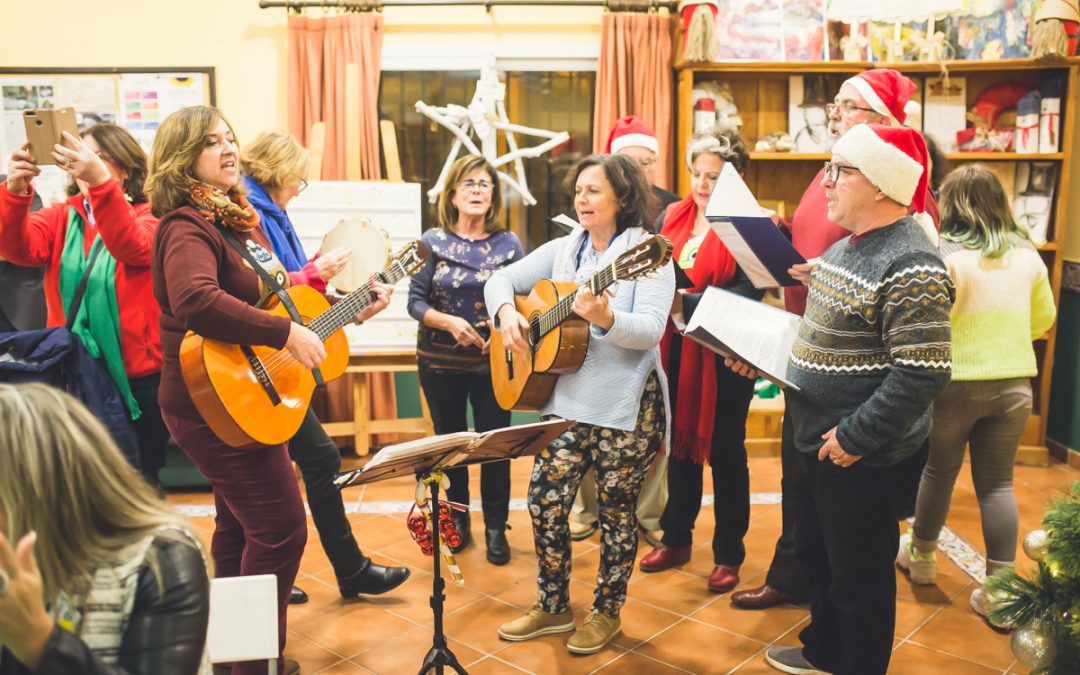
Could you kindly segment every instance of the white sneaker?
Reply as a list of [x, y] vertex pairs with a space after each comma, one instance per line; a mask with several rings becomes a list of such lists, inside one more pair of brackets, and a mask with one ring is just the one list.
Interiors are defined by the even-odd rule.
[[922, 554], [913, 547], [912, 535], [910, 532], [901, 536], [898, 554], [895, 561], [898, 567], [908, 573], [912, 583], [920, 585], [934, 585], [936, 581], [936, 553]]
[[971, 609], [980, 616], [993, 628], [999, 632], [1006, 631], [1012, 628], [1012, 625], [998, 623], [991, 620], [988, 615], [993, 608], [994, 602], [981, 586], [972, 592], [969, 602]]

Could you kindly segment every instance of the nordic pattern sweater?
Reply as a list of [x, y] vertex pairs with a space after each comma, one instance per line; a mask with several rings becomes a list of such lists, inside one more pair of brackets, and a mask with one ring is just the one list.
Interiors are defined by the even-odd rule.
[[950, 325], [953, 286], [941, 257], [914, 219], [908, 217], [858, 237], [846, 237], [827, 249], [810, 278], [807, 307], [789, 360], [788, 377], [802, 391], [789, 394], [796, 446], [799, 452], [816, 455], [823, 443], [822, 435], [837, 426], [837, 439], [846, 453], [862, 456], [867, 465], [890, 466], [912, 455], [928, 436], [931, 418], [930, 405], [950, 380], [951, 360]]

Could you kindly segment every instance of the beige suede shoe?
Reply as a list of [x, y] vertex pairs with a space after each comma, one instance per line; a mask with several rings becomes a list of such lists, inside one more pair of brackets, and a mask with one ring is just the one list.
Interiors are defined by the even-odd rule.
[[572, 635], [567, 644], [568, 651], [577, 654], [592, 654], [599, 651], [619, 633], [621, 626], [620, 618], [612, 618], [600, 612], [593, 610], [588, 613], [581, 628]]
[[598, 529], [598, 525], [596, 522], [587, 524], [580, 523], [575, 520], [571, 519], [569, 526], [570, 538], [573, 541], [579, 541], [590, 538]]
[[510, 641], [525, 641], [542, 635], [566, 632], [574, 629], [574, 624], [572, 611], [568, 609], [560, 614], [551, 614], [544, 611], [539, 604], [535, 604], [525, 616], [505, 623], [497, 630], [500, 638]]

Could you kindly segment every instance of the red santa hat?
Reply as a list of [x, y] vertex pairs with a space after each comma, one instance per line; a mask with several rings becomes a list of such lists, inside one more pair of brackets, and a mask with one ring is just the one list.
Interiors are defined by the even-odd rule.
[[914, 82], [899, 72], [889, 69], [873, 69], [858, 74], [850, 78], [843, 83], [856, 89], [874, 111], [889, 118], [898, 125], [904, 125], [908, 114], [913, 114], [919, 111], [921, 106], [915, 101], [909, 100], [918, 87]]
[[860, 170], [869, 181], [891, 199], [905, 206], [914, 206], [915, 211], [924, 211], [927, 185], [927, 149], [921, 134], [909, 128], [886, 126], [875, 124], [859, 124], [850, 129], [834, 144], [832, 152]]
[[610, 133], [606, 147], [606, 154], [614, 154], [627, 147], [637, 146], [646, 148], [655, 153], [659, 154], [659, 145], [658, 140], [652, 128], [644, 121], [632, 115], [617, 120]]

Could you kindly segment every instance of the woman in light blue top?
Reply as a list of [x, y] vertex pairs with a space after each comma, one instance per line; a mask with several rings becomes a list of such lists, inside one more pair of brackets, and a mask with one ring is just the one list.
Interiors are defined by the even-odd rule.
[[[583, 474], [594, 465], [600, 508], [601, 558], [593, 607], [567, 645], [570, 652], [586, 654], [601, 650], [619, 631], [619, 615], [637, 551], [635, 506], [645, 472], [669, 431], [667, 391], [658, 348], [675, 291], [674, 272], [669, 262], [650, 278], [618, 282], [598, 298], [585, 287], [578, 292], [572, 311], [590, 323], [590, 344], [581, 370], [561, 376], [542, 414], [575, 420], [569, 430], [536, 457], [527, 498], [539, 561], [539, 601], [525, 616], [499, 627], [500, 638], [516, 641], [575, 629], [569, 604], [570, 550], [568, 515]], [[572, 234], [543, 245], [526, 258], [495, 273], [485, 287], [486, 304], [506, 345], [518, 352], [529, 350], [521, 335], [529, 323], [514, 307], [513, 295], [527, 293], [541, 279], [584, 283], [598, 270], [613, 263], [619, 255], [651, 235], [644, 227], [655, 220], [656, 200], [637, 162], [622, 155], [592, 155], [584, 159], [572, 174], [576, 212], [582, 227]]]

